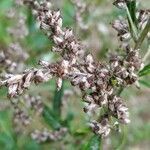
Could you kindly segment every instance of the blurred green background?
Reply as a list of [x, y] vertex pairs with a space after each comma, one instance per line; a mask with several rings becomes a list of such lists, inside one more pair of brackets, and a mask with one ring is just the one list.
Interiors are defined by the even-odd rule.
[[[62, 111], [61, 116], [54, 116], [54, 120], [59, 121], [59, 123], [69, 128], [69, 132], [62, 140], [55, 142], [49, 142], [41, 144], [36, 143], [36, 141], [32, 140], [29, 135], [29, 131], [36, 128], [40, 128], [45, 125], [48, 129], [53, 129], [52, 125], [46, 124], [45, 120], [41, 117], [36, 120], [28, 129], [23, 129], [26, 131], [20, 134], [16, 134], [13, 129], [12, 118], [12, 110], [10, 106], [3, 108], [3, 105], [9, 103], [6, 95], [6, 89], [2, 88], [0, 91], [0, 150], [39, 150], [43, 149], [48, 150], [74, 150], [87, 149], [86, 147], [89, 143], [93, 134], [88, 128], [87, 120], [82, 109], [83, 104], [82, 104], [80, 96], [76, 93], [71, 96], [67, 102], [67, 106]], [[126, 89], [122, 94], [128, 105], [130, 112], [131, 123], [127, 126], [122, 126], [122, 133], [112, 133], [110, 137], [102, 141], [102, 146], [104, 150], [114, 150], [116, 149], [121, 150], [125, 149], [134, 150], [150, 150], [150, 113], [149, 109], [150, 95], [150, 90], [147, 85], [143, 84], [140, 89], [136, 89], [135, 87]], [[81, 39], [91, 53], [96, 56], [98, 60], [103, 61], [106, 59], [106, 53], [110, 50], [114, 50], [119, 45], [115, 31], [112, 29], [110, 24], [113, 20], [118, 18], [122, 12], [114, 7], [111, 0], [87, 0], [87, 2], [95, 11], [86, 14], [86, 21], [90, 23], [90, 28], [86, 31], [76, 31], [78, 38]], [[37, 30], [35, 26], [35, 21], [30, 10], [25, 7], [23, 7], [19, 10], [27, 16], [27, 24], [29, 31], [29, 35], [24, 39], [20, 41], [25, 49], [29, 54], [30, 56], [25, 63], [29, 68], [37, 66], [37, 63], [40, 58], [51, 62], [56, 60], [58, 56], [49, 51], [51, 50], [52, 44], [41, 31]], [[12, 6], [13, 0], [0, 0], [0, 50], [4, 50], [7, 49], [9, 43], [13, 42], [13, 40], [7, 32], [7, 28], [12, 26], [17, 23], [6, 18], [6, 13]], [[34, 95], [40, 94], [46, 106], [47, 105], [55, 112], [53, 100], [58, 99], [54, 80], [50, 81], [50, 82], [37, 86], [32, 86], [28, 92]], [[55, 0], [55, 8], [60, 8], [63, 15], [64, 23], [64, 27], [71, 27], [75, 30], [76, 29], [75, 14], [75, 6], [68, 0]], [[141, 0], [139, 4], [140, 8], [149, 8], [150, 4], [149, 0]], [[64, 81], [63, 91], [70, 89], [73, 90], [68, 82]], [[146, 77], [141, 80], [144, 84], [150, 77]], [[142, 56], [146, 49], [143, 44], [143, 49]]]

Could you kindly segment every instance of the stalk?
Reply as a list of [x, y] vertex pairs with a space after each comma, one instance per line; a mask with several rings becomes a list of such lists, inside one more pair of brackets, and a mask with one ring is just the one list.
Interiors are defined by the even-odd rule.
[[138, 38], [138, 34], [136, 26], [135, 26], [131, 17], [130, 12], [126, 4], [126, 10], [127, 14], [131, 27], [131, 28], [133, 32], [133, 38], [135, 42]]
[[145, 27], [140, 36], [135, 45], [134, 49], [136, 49], [140, 48], [144, 40], [147, 35], [147, 34], [150, 30], [150, 16], [148, 20], [148, 21]]

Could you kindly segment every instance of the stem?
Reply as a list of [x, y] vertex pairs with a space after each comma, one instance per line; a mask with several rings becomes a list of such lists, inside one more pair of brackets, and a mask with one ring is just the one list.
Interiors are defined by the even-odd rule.
[[117, 93], [118, 96], [120, 96], [124, 89], [124, 88], [125, 87], [121, 86]]
[[[134, 49], [136, 49], [140, 48], [144, 40], [147, 35], [147, 34], [150, 30], [150, 16], [148, 20], [148, 21], [139, 38], [138, 38], [136, 43]], [[130, 15], [130, 13], [128, 9], [128, 7], [126, 7], [127, 12], [129, 19], [129, 20], [131, 24], [132, 30], [133, 30], [135, 35], [137, 34], [135, 33], [137, 33], [135, 29], [137, 28], [133, 26], [135, 25], [134, 24]], [[148, 50], [145, 56], [144, 55], [143, 61], [144, 61], [149, 57], [150, 53], [150, 45], [148, 49]], [[124, 87], [120, 87], [120, 88], [117, 93], [117, 94], [119, 97], [121, 93], [122, 93], [124, 89]]]
[[142, 44], [144, 40], [147, 35], [147, 34], [150, 30], [150, 16], [148, 20], [148, 21], [140, 36], [135, 45], [135, 48], [133, 49], [137, 49], [140, 48], [140, 47]]
[[138, 35], [136, 26], [135, 26], [131, 17], [130, 12], [126, 4], [126, 9], [128, 18], [131, 25], [131, 26], [133, 33], [133, 38], [135, 42], [138, 38]]
[[149, 44], [148, 50], [143, 59], [143, 62], [145, 62], [150, 55], [150, 46]]
[[123, 149], [124, 146], [126, 142], [127, 136], [127, 128], [123, 127], [122, 131], [123, 129], [123, 133], [121, 139], [121, 143], [116, 149], [116, 150], [120, 150]]

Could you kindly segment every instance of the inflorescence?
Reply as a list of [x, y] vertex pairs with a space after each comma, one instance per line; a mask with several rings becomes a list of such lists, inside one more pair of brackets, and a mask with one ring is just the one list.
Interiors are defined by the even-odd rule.
[[[130, 85], [136, 84], [138, 80], [137, 72], [141, 69], [143, 65], [139, 53], [140, 49], [136, 49], [129, 45], [129, 41], [132, 36], [130, 32], [130, 28], [128, 22], [125, 20], [117, 20], [112, 24], [113, 28], [117, 30], [119, 38], [123, 42], [122, 46], [123, 52], [120, 54], [112, 54], [110, 55], [108, 63], [102, 63], [97, 61], [93, 58], [92, 54], [87, 54], [83, 47], [81, 43], [75, 36], [72, 29], [67, 28], [63, 28], [63, 20], [59, 10], [55, 11], [51, 9], [51, 2], [44, 0], [46, 1], [39, 2], [31, 0], [24, 0], [24, 3], [31, 7], [41, 30], [46, 34], [49, 39], [53, 41], [53, 45], [52, 51], [60, 54], [62, 59], [59, 61], [54, 63], [50, 63], [45, 61], [39, 61], [40, 69], [36, 68], [27, 70], [22, 73], [24, 74], [12, 75], [0, 82], [0, 86], [4, 86], [8, 87], [8, 96], [11, 98], [15, 97], [23, 93], [24, 90], [29, 88], [32, 83], [39, 84], [37, 83], [46, 82], [54, 77], [57, 78], [57, 87], [59, 91], [62, 85], [62, 81], [68, 79], [73, 86], [79, 87], [82, 93], [82, 99], [85, 104], [84, 111], [89, 116], [90, 120], [90, 126], [95, 134], [99, 134], [103, 137], [107, 136], [116, 122], [112, 120], [117, 120], [117, 122], [122, 124], [126, 124], [130, 123], [129, 114], [127, 106], [124, 104], [124, 100], [120, 96], [119, 90]], [[150, 12], [147, 10], [139, 10], [137, 13], [137, 18], [140, 30], [142, 30], [146, 24], [148, 20]], [[42, 133], [36, 131], [31, 136], [39, 141], [43, 141], [49, 138], [57, 138], [57, 134], [62, 131], [59, 131], [52, 134], [46, 131]], [[117, 0], [113, 3], [119, 8], [124, 9], [126, 6], [126, 0]], [[39, 139], [38, 136], [43, 136], [43, 138]]]

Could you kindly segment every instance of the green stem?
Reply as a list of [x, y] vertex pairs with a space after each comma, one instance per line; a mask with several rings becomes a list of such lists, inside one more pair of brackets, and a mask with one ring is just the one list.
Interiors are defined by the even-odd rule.
[[144, 57], [143, 60], [144, 63], [150, 55], [150, 44], [147, 51], [147, 52]]
[[135, 42], [138, 38], [138, 34], [136, 26], [135, 26], [131, 17], [130, 12], [127, 6], [126, 4], [126, 9], [128, 18], [133, 32], [133, 38]]
[[[140, 48], [144, 40], [147, 35], [147, 34], [150, 30], [150, 18], [149, 18], [147, 23], [141, 34], [136, 43], [134, 49], [136, 49]], [[144, 57], [143, 61], [144, 60], [146, 60], [150, 54], [150, 49], [149, 47], [148, 51]], [[120, 95], [124, 89], [124, 87], [120, 87], [120, 89], [118, 91], [117, 95], [120, 96]]]
[[62, 99], [64, 92], [64, 81], [63, 81], [61, 89], [58, 91], [56, 88], [53, 100], [53, 110], [55, 114], [56, 115], [58, 115], [56, 116], [60, 118], [61, 116], [61, 111], [62, 103]]
[[140, 36], [135, 45], [134, 49], [136, 49], [140, 48], [140, 47], [142, 44], [144, 40], [147, 35], [147, 34], [150, 30], [150, 16], [148, 20], [148, 21]]
[[122, 131], [123, 130], [121, 141], [120, 144], [116, 149], [117, 150], [122, 150], [126, 142], [127, 136], [127, 131], [128, 133], [127, 128], [123, 127]]

